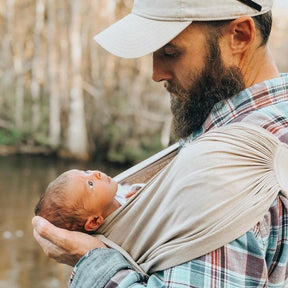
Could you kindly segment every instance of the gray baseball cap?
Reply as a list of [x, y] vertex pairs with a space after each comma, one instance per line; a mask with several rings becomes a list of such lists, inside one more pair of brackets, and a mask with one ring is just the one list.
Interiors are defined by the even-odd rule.
[[177, 0], [135, 0], [131, 13], [95, 36], [94, 38], [104, 49], [117, 56], [125, 58], [137, 58], [153, 52], [159, 49], [169, 42], [174, 38], [194, 21], [210, 21], [235, 19], [241, 16], [254, 16], [266, 13], [272, 8], [273, 0]]

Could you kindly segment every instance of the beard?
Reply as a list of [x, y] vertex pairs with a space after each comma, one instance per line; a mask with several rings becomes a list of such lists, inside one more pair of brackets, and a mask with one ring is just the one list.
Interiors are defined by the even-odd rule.
[[214, 105], [220, 101], [230, 98], [245, 88], [242, 74], [239, 68], [235, 66], [226, 67], [221, 58], [221, 52], [218, 43], [218, 39], [207, 39], [208, 51], [205, 64], [202, 72], [195, 76], [190, 78], [192, 85], [187, 91], [178, 85], [167, 82], [165, 86], [171, 96], [171, 110], [174, 117], [173, 118], [174, 133], [177, 138], [187, 138], [193, 131], [197, 131], [203, 124], [209, 115]]

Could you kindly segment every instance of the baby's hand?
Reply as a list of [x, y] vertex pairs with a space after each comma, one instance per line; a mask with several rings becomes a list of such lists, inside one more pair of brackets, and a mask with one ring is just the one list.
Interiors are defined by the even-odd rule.
[[137, 182], [137, 184], [133, 184], [130, 189], [130, 192], [127, 193], [125, 197], [126, 197], [126, 199], [130, 198], [132, 196], [139, 190], [145, 186], [145, 184], [143, 183], [138, 184]]
[[140, 188], [136, 190], [137, 189], [135, 189], [126, 194], [125, 197], [127, 199], [134, 195]]

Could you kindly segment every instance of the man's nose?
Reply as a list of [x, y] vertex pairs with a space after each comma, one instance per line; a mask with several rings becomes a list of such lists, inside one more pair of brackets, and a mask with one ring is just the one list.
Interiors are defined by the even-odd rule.
[[167, 81], [171, 81], [173, 76], [172, 72], [169, 68], [169, 65], [162, 59], [160, 59], [160, 57], [153, 54], [153, 69], [152, 80], [156, 82]]

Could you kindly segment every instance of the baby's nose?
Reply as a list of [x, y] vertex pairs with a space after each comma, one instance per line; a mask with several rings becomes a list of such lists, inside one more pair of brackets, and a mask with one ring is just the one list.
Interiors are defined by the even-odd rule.
[[86, 173], [93, 175], [98, 179], [102, 179], [104, 174], [104, 173], [101, 172], [97, 170], [87, 170]]
[[99, 171], [95, 170], [90, 172], [94, 175], [96, 176], [94, 177], [98, 177], [96, 178], [100, 179], [102, 178], [102, 173]]

